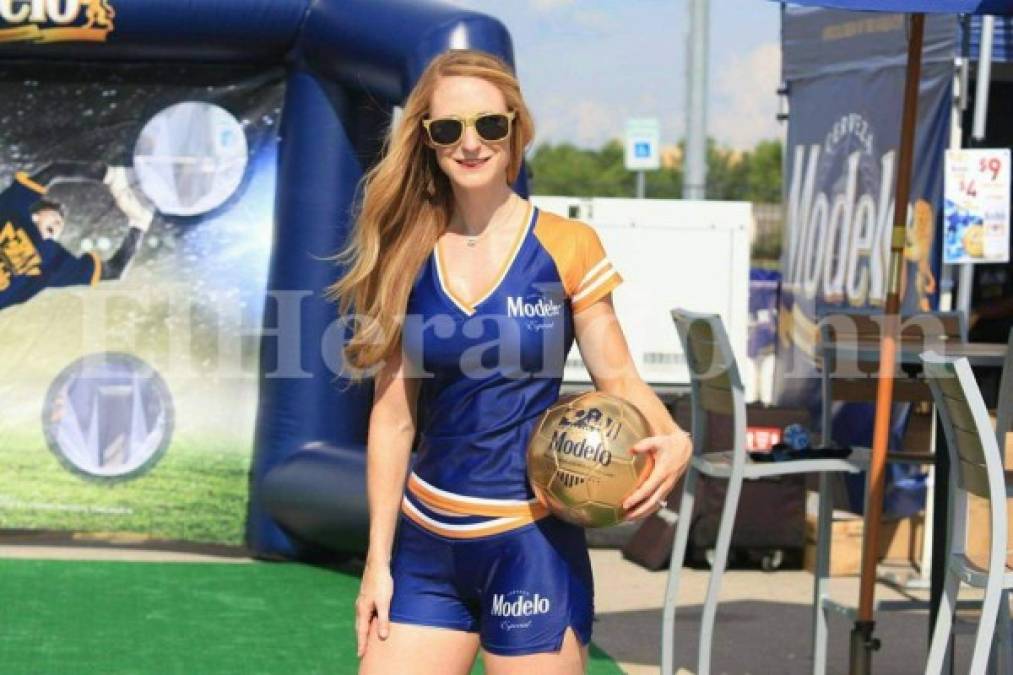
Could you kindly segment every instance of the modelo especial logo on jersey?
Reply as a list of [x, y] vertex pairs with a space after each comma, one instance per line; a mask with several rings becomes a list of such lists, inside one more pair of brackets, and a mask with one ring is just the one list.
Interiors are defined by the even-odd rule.
[[539, 293], [533, 293], [526, 296], [507, 296], [507, 318], [523, 318], [527, 327], [531, 330], [544, 330], [553, 326], [555, 317], [561, 316], [563, 305], [550, 297]]
[[46, 43], [76, 41], [81, 42], [105, 42], [107, 37], [114, 29], [113, 19], [116, 14], [110, 0], [0, 0], [0, 42], [21, 42]]

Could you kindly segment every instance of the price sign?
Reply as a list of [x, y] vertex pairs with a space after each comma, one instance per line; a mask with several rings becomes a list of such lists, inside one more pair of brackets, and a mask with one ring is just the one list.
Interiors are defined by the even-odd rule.
[[1010, 148], [998, 149], [971, 149], [947, 150], [945, 156], [943, 232], [944, 262], [948, 264], [975, 262], [1001, 263], [1009, 261], [1010, 213]]

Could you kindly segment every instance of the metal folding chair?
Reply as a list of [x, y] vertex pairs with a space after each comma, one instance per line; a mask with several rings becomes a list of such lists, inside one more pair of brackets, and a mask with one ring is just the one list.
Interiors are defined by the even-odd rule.
[[[664, 675], [673, 673], [675, 613], [680, 573], [685, 559], [697, 480], [700, 474], [729, 481], [721, 516], [710, 578], [702, 615], [697, 674], [707, 675], [710, 669], [711, 647], [722, 574], [725, 570], [742, 480], [801, 473], [858, 472], [863, 464], [849, 459], [818, 459], [763, 463], [753, 462], [748, 455], [746, 444], [746, 409], [743, 389], [735, 359], [723, 323], [718, 315], [694, 313], [675, 308], [671, 313], [682, 344], [690, 374], [692, 397], [692, 418], [693, 456], [685, 478], [663, 607], [661, 664]], [[733, 430], [733, 447], [729, 450], [705, 452], [708, 424], [713, 422], [730, 424]], [[822, 535], [817, 542], [817, 561], [825, 567], [829, 558], [829, 535], [830, 509], [821, 508], [818, 517]], [[823, 610], [818, 602], [813, 603], [813, 620], [816, 625]], [[825, 660], [825, 655], [818, 655], [817, 664]], [[821, 507], [828, 500], [821, 498]]]
[[[960, 582], [985, 590], [969, 673], [973, 675], [987, 672], [991, 645], [997, 621], [999, 625], [998, 633], [1000, 672], [1013, 673], [1013, 657], [1009, 608], [1009, 592], [1013, 587], [1013, 572], [1007, 568], [1007, 522], [1006, 501], [1011, 492], [997, 441], [981, 394], [967, 359], [945, 358], [933, 352], [921, 353], [925, 377], [932, 391], [946, 439], [952, 470], [948, 518], [950, 522], [945, 586], [932, 636], [926, 674], [941, 673], [947, 664], [954, 613]], [[989, 501], [991, 538], [987, 569], [982, 569], [966, 556], [967, 516], [968, 493]]]

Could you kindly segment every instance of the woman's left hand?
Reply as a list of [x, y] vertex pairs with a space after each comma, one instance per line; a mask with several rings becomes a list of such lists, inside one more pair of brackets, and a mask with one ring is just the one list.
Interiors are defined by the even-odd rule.
[[626, 520], [638, 520], [660, 509], [677, 482], [686, 470], [692, 454], [692, 444], [689, 434], [681, 430], [671, 434], [652, 436], [641, 439], [629, 449], [636, 453], [650, 452], [653, 456], [654, 464], [652, 471], [640, 486], [624, 500], [622, 506], [627, 511]]

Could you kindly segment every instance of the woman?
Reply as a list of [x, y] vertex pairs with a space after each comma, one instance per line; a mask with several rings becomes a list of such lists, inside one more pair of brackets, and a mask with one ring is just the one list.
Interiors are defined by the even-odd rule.
[[[541, 211], [511, 190], [534, 130], [515, 77], [503, 61], [474, 50], [451, 50], [431, 62], [405, 103], [402, 119], [386, 141], [383, 158], [365, 177], [365, 196], [350, 245], [336, 257], [348, 264], [348, 273], [330, 289], [344, 315], [354, 306], [355, 329], [345, 348], [346, 365], [373, 373], [375, 391], [368, 432], [367, 484], [371, 537], [355, 615], [361, 673], [468, 673], [481, 644], [488, 673], [583, 673], [591, 631], [593, 587], [584, 531], [551, 515], [534, 498], [526, 479], [525, 450], [535, 420], [557, 398], [564, 359], [575, 338], [596, 387], [632, 402], [646, 415], [654, 433], [633, 448], [654, 454], [654, 470], [626, 503], [634, 520], [657, 510], [689, 461], [690, 442], [637, 374], [611, 304], [610, 291], [623, 280], [607, 260], [595, 231], [584, 223]], [[417, 427], [420, 433], [416, 461], [407, 473]]]

